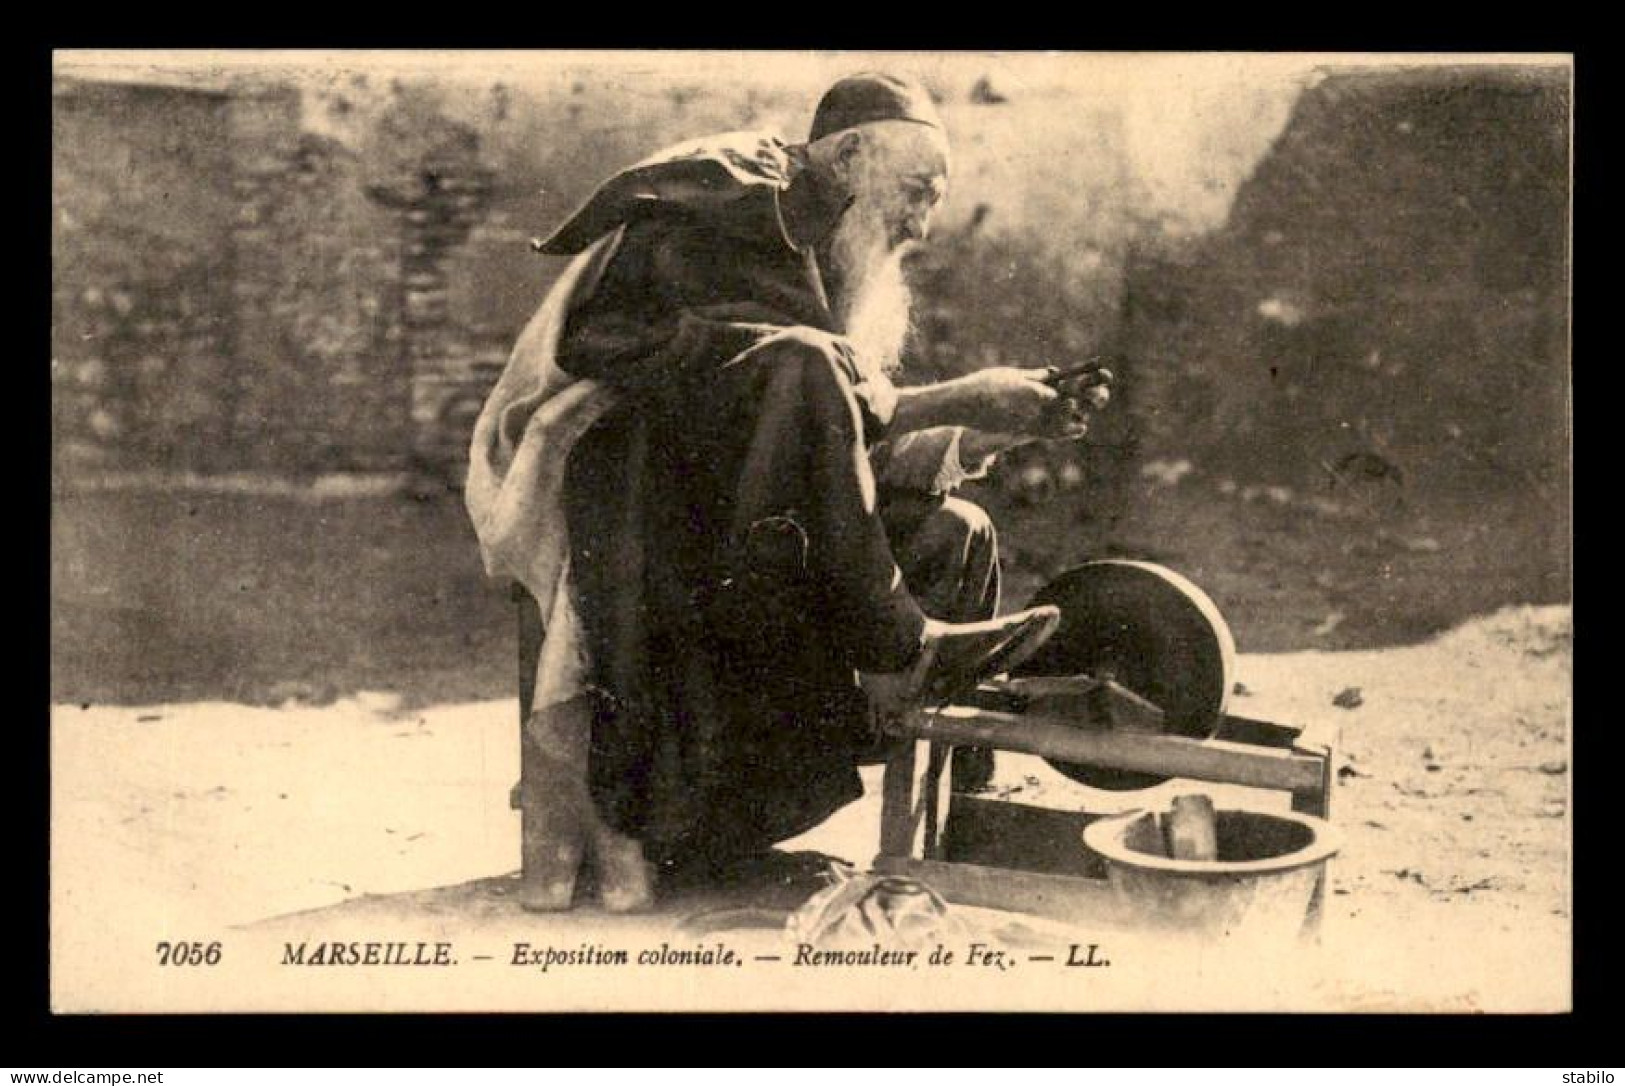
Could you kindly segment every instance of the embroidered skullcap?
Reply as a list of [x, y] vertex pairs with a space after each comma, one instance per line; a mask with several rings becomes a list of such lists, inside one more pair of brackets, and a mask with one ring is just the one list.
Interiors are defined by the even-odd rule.
[[825, 93], [816, 110], [808, 141], [815, 142], [830, 134], [863, 124], [880, 121], [906, 121], [928, 125], [940, 129], [944, 128], [928, 92], [917, 83], [884, 73], [866, 72], [846, 77], [836, 83]]

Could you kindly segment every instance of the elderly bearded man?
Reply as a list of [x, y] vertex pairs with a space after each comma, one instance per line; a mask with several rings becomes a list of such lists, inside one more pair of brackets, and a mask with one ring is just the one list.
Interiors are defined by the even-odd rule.
[[531, 835], [523, 900], [531, 908], [567, 908], [581, 850], [594, 860], [602, 900], [612, 910], [648, 906], [654, 869], [716, 869], [806, 830], [861, 794], [856, 761], [873, 743], [873, 708], [947, 697], [1030, 654], [1059, 620], [1052, 607], [995, 620], [999, 571], [991, 526], [979, 509], [947, 494], [1001, 449], [1038, 438], [1079, 437], [1086, 427], [1079, 405], [1050, 386], [1054, 370], [994, 368], [935, 385], [898, 389], [891, 382], [909, 325], [902, 256], [925, 236], [947, 189], [947, 136], [927, 95], [916, 85], [877, 73], [841, 80], [822, 98], [806, 145], [740, 132], [673, 147], [611, 178], [539, 249], [575, 257], [524, 334], [475, 429], [467, 498], [490, 573], [518, 578], [540, 602], [547, 631], [525, 741], [559, 768], [526, 802], [548, 812], [546, 837]]

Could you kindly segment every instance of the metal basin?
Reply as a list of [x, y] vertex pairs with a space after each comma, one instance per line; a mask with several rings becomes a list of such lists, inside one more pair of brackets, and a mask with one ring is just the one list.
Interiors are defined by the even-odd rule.
[[1083, 830], [1084, 845], [1104, 861], [1107, 877], [1120, 907], [1138, 924], [1214, 938], [1267, 941], [1294, 938], [1303, 931], [1315, 889], [1339, 843], [1333, 827], [1324, 820], [1297, 813], [1222, 809], [1216, 812], [1217, 861], [1181, 860], [1168, 857], [1157, 812], [1137, 811], [1096, 821]]

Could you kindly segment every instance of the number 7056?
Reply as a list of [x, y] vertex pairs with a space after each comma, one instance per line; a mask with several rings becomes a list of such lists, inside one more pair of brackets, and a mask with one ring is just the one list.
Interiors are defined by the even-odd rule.
[[155, 945], [159, 965], [183, 966], [216, 965], [221, 961], [222, 953], [221, 943], [217, 941], [206, 944], [200, 941], [182, 942], [172, 943], [168, 941], [161, 941]]

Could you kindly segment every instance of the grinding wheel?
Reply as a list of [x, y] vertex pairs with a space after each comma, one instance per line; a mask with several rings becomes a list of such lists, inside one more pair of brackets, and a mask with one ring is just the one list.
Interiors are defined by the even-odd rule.
[[[1162, 566], [1139, 561], [1104, 560], [1085, 563], [1057, 577], [1035, 595], [1028, 606], [1055, 604], [1062, 610], [1061, 624], [1039, 652], [1012, 672], [1012, 677], [1085, 675], [1116, 681], [1163, 710], [1162, 733], [1197, 738], [1211, 738], [1220, 723], [1233, 683], [1235, 649], [1231, 632], [1210, 598], [1187, 579]], [[1143, 789], [1162, 782], [1166, 776], [1052, 761], [1053, 766], [1071, 779], [1090, 786], [1115, 790]]]

